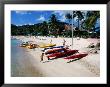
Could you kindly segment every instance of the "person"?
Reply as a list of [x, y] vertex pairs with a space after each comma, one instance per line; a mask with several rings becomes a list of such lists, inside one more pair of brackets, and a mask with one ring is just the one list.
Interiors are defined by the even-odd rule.
[[[66, 48], [64, 49], [69, 49], [69, 46], [67, 45], [63, 46]], [[70, 46], [71, 46], [71, 45], [70, 44]]]
[[50, 44], [52, 44], [52, 40], [51, 38]]
[[35, 51], [36, 45], [37, 44], [33, 44], [32, 46], [34, 51]]
[[66, 41], [67, 40], [63, 39], [63, 46], [65, 46]]
[[26, 46], [27, 45], [30, 43], [26, 42]]
[[41, 61], [39, 62], [43, 61], [44, 53], [45, 52], [42, 52], [41, 59]]

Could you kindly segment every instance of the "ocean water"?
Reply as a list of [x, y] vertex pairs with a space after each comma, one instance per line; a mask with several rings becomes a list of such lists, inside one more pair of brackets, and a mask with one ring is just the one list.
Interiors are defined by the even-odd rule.
[[11, 43], [11, 76], [14, 77], [34, 77], [32, 76], [36, 77], [34, 76], [40, 76], [39, 70], [37, 70], [33, 63], [35, 63], [33, 59], [31, 57], [33, 56], [28, 53], [29, 51], [26, 50], [28, 49], [19, 46], [21, 42], [21, 41], [13, 39], [15, 40], [13, 40], [12, 38]]

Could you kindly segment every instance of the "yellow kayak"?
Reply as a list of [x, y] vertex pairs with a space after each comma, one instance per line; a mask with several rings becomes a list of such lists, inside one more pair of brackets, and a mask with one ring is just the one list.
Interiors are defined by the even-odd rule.
[[56, 44], [44, 44], [46, 45], [41, 45], [38, 47], [43, 48], [54, 46], [56, 46]]

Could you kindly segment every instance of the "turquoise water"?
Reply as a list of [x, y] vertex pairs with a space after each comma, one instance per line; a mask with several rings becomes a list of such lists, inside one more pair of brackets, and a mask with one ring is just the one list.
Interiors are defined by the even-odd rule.
[[34, 66], [35, 61], [31, 58], [33, 56], [31, 55], [30, 55], [28, 50], [26, 48], [20, 47], [19, 46], [21, 42], [22, 41], [16, 40], [11, 40], [11, 76], [14, 77], [24, 77], [25, 76], [26, 77], [39, 76], [39, 70], [36, 70], [36, 68]]

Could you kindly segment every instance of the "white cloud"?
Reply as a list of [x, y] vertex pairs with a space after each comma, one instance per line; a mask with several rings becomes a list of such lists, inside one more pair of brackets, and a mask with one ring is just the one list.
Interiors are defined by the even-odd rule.
[[69, 11], [65, 11], [57, 10], [58, 11], [54, 11], [53, 14], [55, 14], [59, 15], [60, 18], [58, 19], [61, 20], [63, 22], [65, 22], [67, 20], [65, 16], [66, 14], [72, 12], [68, 10]]
[[60, 16], [64, 15], [64, 11], [54, 11], [53, 14], [59, 14], [59, 16]]
[[32, 25], [32, 23], [28, 23], [28, 25]]
[[45, 21], [45, 17], [41, 15], [40, 18], [36, 19], [40, 21]]
[[76, 17], [75, 16], [74, 21], [77, 21], [79, 19]]
[[31, 14], [31, 12], [27, 11], [15, 11], [16, 14], [21, 14], [22, 15], [27, 14]]
[[63, 16], [60, 17], [62, 18], [59, 18], [60, 21], [65, 22], [67, 20], [64, 14]]
[[57, 10], [58, 11], [54, 11], [53, 14], [59, 14], [57, 15], [62, 16], [68, 13], [71, 13], [71, 11], [67, 10], [69, 11], [65, 11]]

